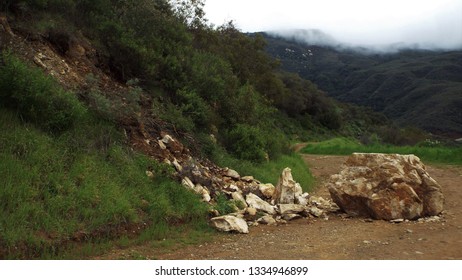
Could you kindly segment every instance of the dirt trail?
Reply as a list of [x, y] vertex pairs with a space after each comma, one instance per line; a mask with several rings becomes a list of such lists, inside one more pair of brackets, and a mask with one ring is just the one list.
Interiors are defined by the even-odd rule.
[[[428, 173], [441, 184], [446, 198], [445, 210], [441, 220], [433, 222], [406, 222], [395, 224], [384, 221], [373, 221], [362, 218], [350, 218], [340, 215], [330, 215], [329, 220], [317, 219], [303, 219], [291, 222], [285, 225], [252, 227], [249, 234], [245, 235], [225, 234], [217, 238], [213, 242], [186, 247], [160, 255], [154, 254], [148, 257], [160, 259], [322, 259], [438, 259], [462, 259], [462, 167], [455, 167], [447, 166], [441, 167], [427, 166]], [[346, 157], [336, 156], [305, 155], [304, 158], [318, 182], [318, 186], [322, 186], [322, 182], [332, 174], [338, 173]], [[315, 192], [317, 196], [329, 197], [326, 188], [320, 187]]]

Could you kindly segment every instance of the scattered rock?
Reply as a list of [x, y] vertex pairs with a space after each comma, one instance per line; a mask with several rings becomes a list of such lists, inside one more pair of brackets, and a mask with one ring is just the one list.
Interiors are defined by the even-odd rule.
[[302, 205], [307, 205], [309, 201], [309, 197], [310, 197], [308, 193], [304, 193], [300, 195], [297, 195], [295, 198], [295, 203]]
[[177, 159], [174, 159], [172, 163], [174, 167], [178, 172], [182, 172], [183, 170], [182, 166], [178, 163]]
[[195, 185], [192, 182], [188, 177], [184, 177], [186, 178], [183, 178], [182, 183], [182, 185], [188, 188], [193, 190], [195, 189]]
[[153, 172], [148, 170], [146, 172], [146, 176], [152, 179], [155, 177]]
[[260, 184], [258, 187], [260, 192], [267, 198], [272, 198], [276, 189], [274, 185], [269, 183], [270, 184]]
[[229, 177], [233, 179], [238, 180], [240, 179], [240, 176], [238, 172], [232, 169], [229, 169], [229, 168], [225, 170], [225, 176]]
[[254, 194], [250, 193], [246, 196], [246, 201], [249, 206], [267, 213], [272, 215], [276, 213], [276, 212], [273, 206], [272, 206], [267, 202], [263, 200], [259, 197]]
[[241, 202], [244, 207], [248, 207], [248, 205], [241, 192], [235, 191], [237, 192], [232, 192], [232, 194], [231, 195], [234, 200], [239, 201]]
[[248, 226], [245, 220], [241, 218], [229, 215], [225, 215], [227, 216], [223, 216], [212, 218], [211, 221], [212, 226], [221, 231], [230, 232], [249, 233]]
[[248, 207], [247, 209], [246, 207], [246, 213], [251, 216], [256, 216], [257, 212], [257, 209], [256, 209], [252, 207]]
[[281, 215], [290, 214], [297, 214], [302, 212], [305, 210], [305, 206], [297, 204], [279, 204], [279, 212]]
[[253, 176], [243, 176], [245, 177], [241, 177], [241, 180], [246, 182], [249, 183], [254, 182], [255, 180]]
[[324, 213], [324, 211], [320, 209], [315, 206], [311, 206], [307, 208], [308, 213], [314, 216], [315, 217], [321, 217]]
[[290, 221], [295, 219], [302, 218], [302, 216], [298, 214], [283, 214], [282, 216], [282, 220], [283, 219], [287, 221]]
[[276, 220], [271, 216], [270, 215], [266, 215], [262, 217], [257, 220], [258, 223], [263, 224], [269, 225], [273, 225], [277, 224]]
[[353, 216], [363, 216], [386, 220], [407, 219], [416, 219], [420, 217], [439, 214], [443, 209], [444, 198], [440, 187], [436, 181], [429, 176], [419, 158], [413, 155], [383, 154], [375, 154], [355, 153], [346, 160], [345, 167], [339, 174], [333, 175], [327, 185], [332, 198], [337, 205], [344, 211]]
[[159, 140], [158, 139], [158, 144], [159, 146], [162, 150], [166, 150], [167, 148], [163, 141]]

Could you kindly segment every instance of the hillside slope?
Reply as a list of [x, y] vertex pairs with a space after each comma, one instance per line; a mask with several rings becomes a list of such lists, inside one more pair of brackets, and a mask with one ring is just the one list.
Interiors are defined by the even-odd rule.
[[442, 51], [404, 50], [393, 53], [369, 53], [359, 49], [337, 49], [330, 47], [317, 46], [288, 39], [263, 34], [268, 43], [267, 50], [273, 57], [279, 59], [284, 70], [298, 73], [302, 77], [312, 81], [331, 96], [341, 101], [368, 106], [403, 125], [414, 125], [434, 133], [457, 137], [462, 136], [462, 51]]

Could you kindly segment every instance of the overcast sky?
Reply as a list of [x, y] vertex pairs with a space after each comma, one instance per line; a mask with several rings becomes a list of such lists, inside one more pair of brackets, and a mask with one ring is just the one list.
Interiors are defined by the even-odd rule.
[[266, 31], [292, 29], [319, 29], [334, 37], [337, 41], [358, 45], [378, 45], [396, 43], [421, 44], [444, 48], [462, 48], [462, 0], [206, 0], [205, 11], [209, 22], [218, 26], [228, 21], [233, 20], [238, 28], [244, 32]]

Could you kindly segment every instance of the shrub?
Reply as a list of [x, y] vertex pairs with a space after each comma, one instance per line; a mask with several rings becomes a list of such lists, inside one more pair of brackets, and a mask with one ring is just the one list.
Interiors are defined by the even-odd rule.
[[261, 130], [257, 127], [251, 126], [244, 124], [239, 124], [229, 132], [228, 139], [228, 147], [234, 155], [235, 155], [239, 158], [256, 162], [261, 162], [265, 160], [266, 156], [265, 146], [266, 142], [264, 138]]

